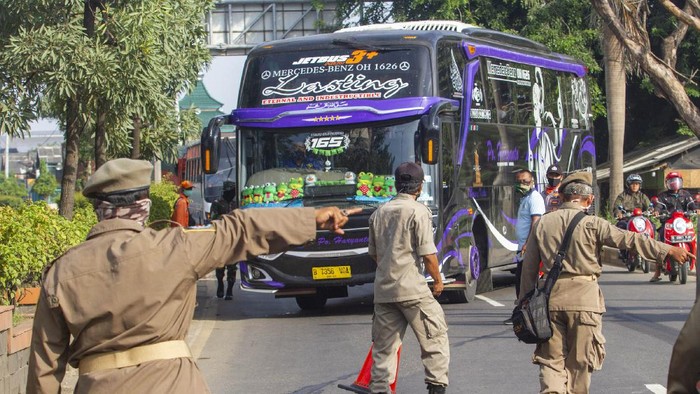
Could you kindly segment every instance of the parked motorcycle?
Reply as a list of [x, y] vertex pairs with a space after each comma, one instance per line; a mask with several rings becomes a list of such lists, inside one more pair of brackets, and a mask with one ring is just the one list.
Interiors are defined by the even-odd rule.
[[[648, 218], [652, 213], [651, 211], [643, 212], [640, 208], [636, 208], [631, 212], [626, 211], [622, 205], [617, 207], [623, 215], [623, 218], [618, 221], [618, 226], [632, 232], [643, 234], [649, 238], [654, 239], [655, 228]], [[627, 267], [629, 272], [634, 272], [638, 267], [645, 273], [649, 273], [650, 269], [650, 261], [643, 259], [635, 250], [622, 250], [620, 254], [623, 261]]]
[[[668, 212], [664, 203], [660, 203], [654, 196], [652, 202], [666, 212], [660, 214], [659, 217], [663, 224], [662, 228], [663, 240], [666, 244], [682, 247], [695, 256], [697, 247], [695, 230], [692, 219], [696, 214], [692, 208], [688, 207], [685, 212], [681, 211]], [[671, 282], [675, 282], [677, 278], [680, 284], [686, 284], [689, 272], [695, 268], [695, 259], [680, 263], [673, 261], [669, 258], [666, 258], [664, 264], [664, 273], [668, 275]]]

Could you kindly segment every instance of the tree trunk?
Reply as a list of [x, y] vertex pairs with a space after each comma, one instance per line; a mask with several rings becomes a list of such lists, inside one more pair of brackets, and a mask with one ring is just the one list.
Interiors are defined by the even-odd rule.
[[63, 177], [61, 181], [61, 197], [59, 209], [59, 214], [70, 220], [73, 215], [74, 203], [75, 185], [77, 177], [77, 169], [79, 154], [79, 143], [82, 129], [79, 120], [77, 98], [72, 98], [67, 101], [65, 147], [66, 151], [63, 166]]
[[92, 37], [94, 35], [95, 27], [95, 16], [97, 5], [95, 1], [91, 0], [87, 0], [84, 4], [84, 8], [83, 25], [85, 32], [88, 37]]
[[612, 205], [615, 199], [623, 190], [623, 164], [625, 129], [626, 84], [626, 80], [623, 49], [618, 40], [607, 27], [603, 24], [605, 79], [608, 118], [607, 118], [609, 137], [608, 157], [610, 164], [609, 191], [608, 207], [610, 212], [614, 208]]
[[605, 25], [609, 27], [612, 32], [626, 49], [628, 54], [638, 63], [640, 67], [650, 78], [655, 87], [664, 93], [668, 101], [670, 101], [682, 119], [695, 134], [700, 138], [700, 109], [692, 102], [675, 72], [675, 70], [659, 60], [648, 45], [644, 42], [637, 42], [630, 37], [607, 0], [590, 0]]
[[140, 150], [141, 128], [141, 120], [137, 115], [133, 119], [132, 142], [132, 146], [131, 159], [140, 159], [141, 154]]
[[95, 163], [95, 169], [99, 168], [102, 165], [107, 161], [106, 156], [106, 115], [101, 105], [98, 110], [97, 119], [95, 129], [94, 151]]

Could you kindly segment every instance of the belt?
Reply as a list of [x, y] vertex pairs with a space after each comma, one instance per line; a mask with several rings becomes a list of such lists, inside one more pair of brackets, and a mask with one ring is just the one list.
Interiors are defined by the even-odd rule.
[[182, 340], [173, 340], [153, 344], [140, 346], [120, 351], [116, 351], [88, 356], [79, 361], [79, 373], [84, 374], [102, 370], [129, 367], [150, 361], [180, 358], [191, 358], [192, 354], [186, 342]]
[[594, 274], [582, 275], [577, 274], [573, 274], [566, 272], [561, 272], [559, 276], [559, 279], [569, 279], [594, 282], [598, 279], [597, 278]]

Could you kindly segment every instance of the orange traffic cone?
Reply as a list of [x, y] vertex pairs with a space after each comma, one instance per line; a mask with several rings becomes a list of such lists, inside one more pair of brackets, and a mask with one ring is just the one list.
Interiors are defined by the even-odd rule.
[[[370, 389], [369, 389], [371, 377], [371, 369], [373, 364], [372, 353], [373, 344], [371, 345], [369, 351], [356, 380], [351, 386], [340, 384], [337, 387], [360, 394], [370, 393]], [[391, 393], [396, 394], [396, 385], [398, 377], [398, 372], [400, 360], [401, 346], [400, 346], [397, 352], [397, 360], [395, 377], [394, 382], [390, 384]]]

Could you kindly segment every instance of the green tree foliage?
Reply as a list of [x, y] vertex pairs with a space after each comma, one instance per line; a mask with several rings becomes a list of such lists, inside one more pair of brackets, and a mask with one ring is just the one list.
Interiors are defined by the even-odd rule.
[[89, 230], [96, 222], [96, 218], [91, 208], [87, 209], [83, 208], [77, 209], [72, 220], [68, 220], [61, 216], [43, 202], [31, 203], [16, 210], [9, 207], [0, 207], [0, 215], [3, 219], [0, 223], [0, 262], [0, 296], [2, 304], [8, 304], [14, 293], [18, 288], [24, 285], [34, 285], [39, 281], [45, 266], [63, 253], [68, 249], [84, 240]]
[[149, 227], [160, 229], [170, 227], [169, 221], [172, 216], [174, 204], [178, 197], [178, 187], [170, 181], [165, 180], [162, 182], [157, 184], [155, 183], [151, 184], [150, 193], [150, 199], [152, 200], [152, 204], [149, 219]]
[[[4, 48], [0, 56], [0, 127], [20, 132], [27, 129], [26, 124], [41, 112], [59, 119], [66, 132], [66, 154], [62, 184], [61, 212], [67, 217], [71, 217], [80, 139], [94, 138], [96, 153], [109, 152], [112, 157], [132, 156], [135, 149], [141, 159], [172, 158], [183, 129], [176, 108], [176, 96], [191, 87], [210, 56], [206, 47], [204, 24], [205, 11], [212, 5], [213, 0], [146, 0], [134, 1], [80, 0], [29, 0], [17, 1], [1, 0], [0, 5], [0, 43]], [[36, 96], [42, 98], [41, 106], [35, 100]]]
[[8, 206], [19, 207], [22, 203], [22, 202], [28, 195], [26, 188], [19, 183], [15, 177], [5, 178], [4, 173], [0, 173], [0, 206]]
[[40, 160], [40, 174], [32, 187], [32, 191], [45, 200], [54, 193], [58, 185], [58, 183], [54, 175], [48, 170], [46, 162], [44, 160]]

